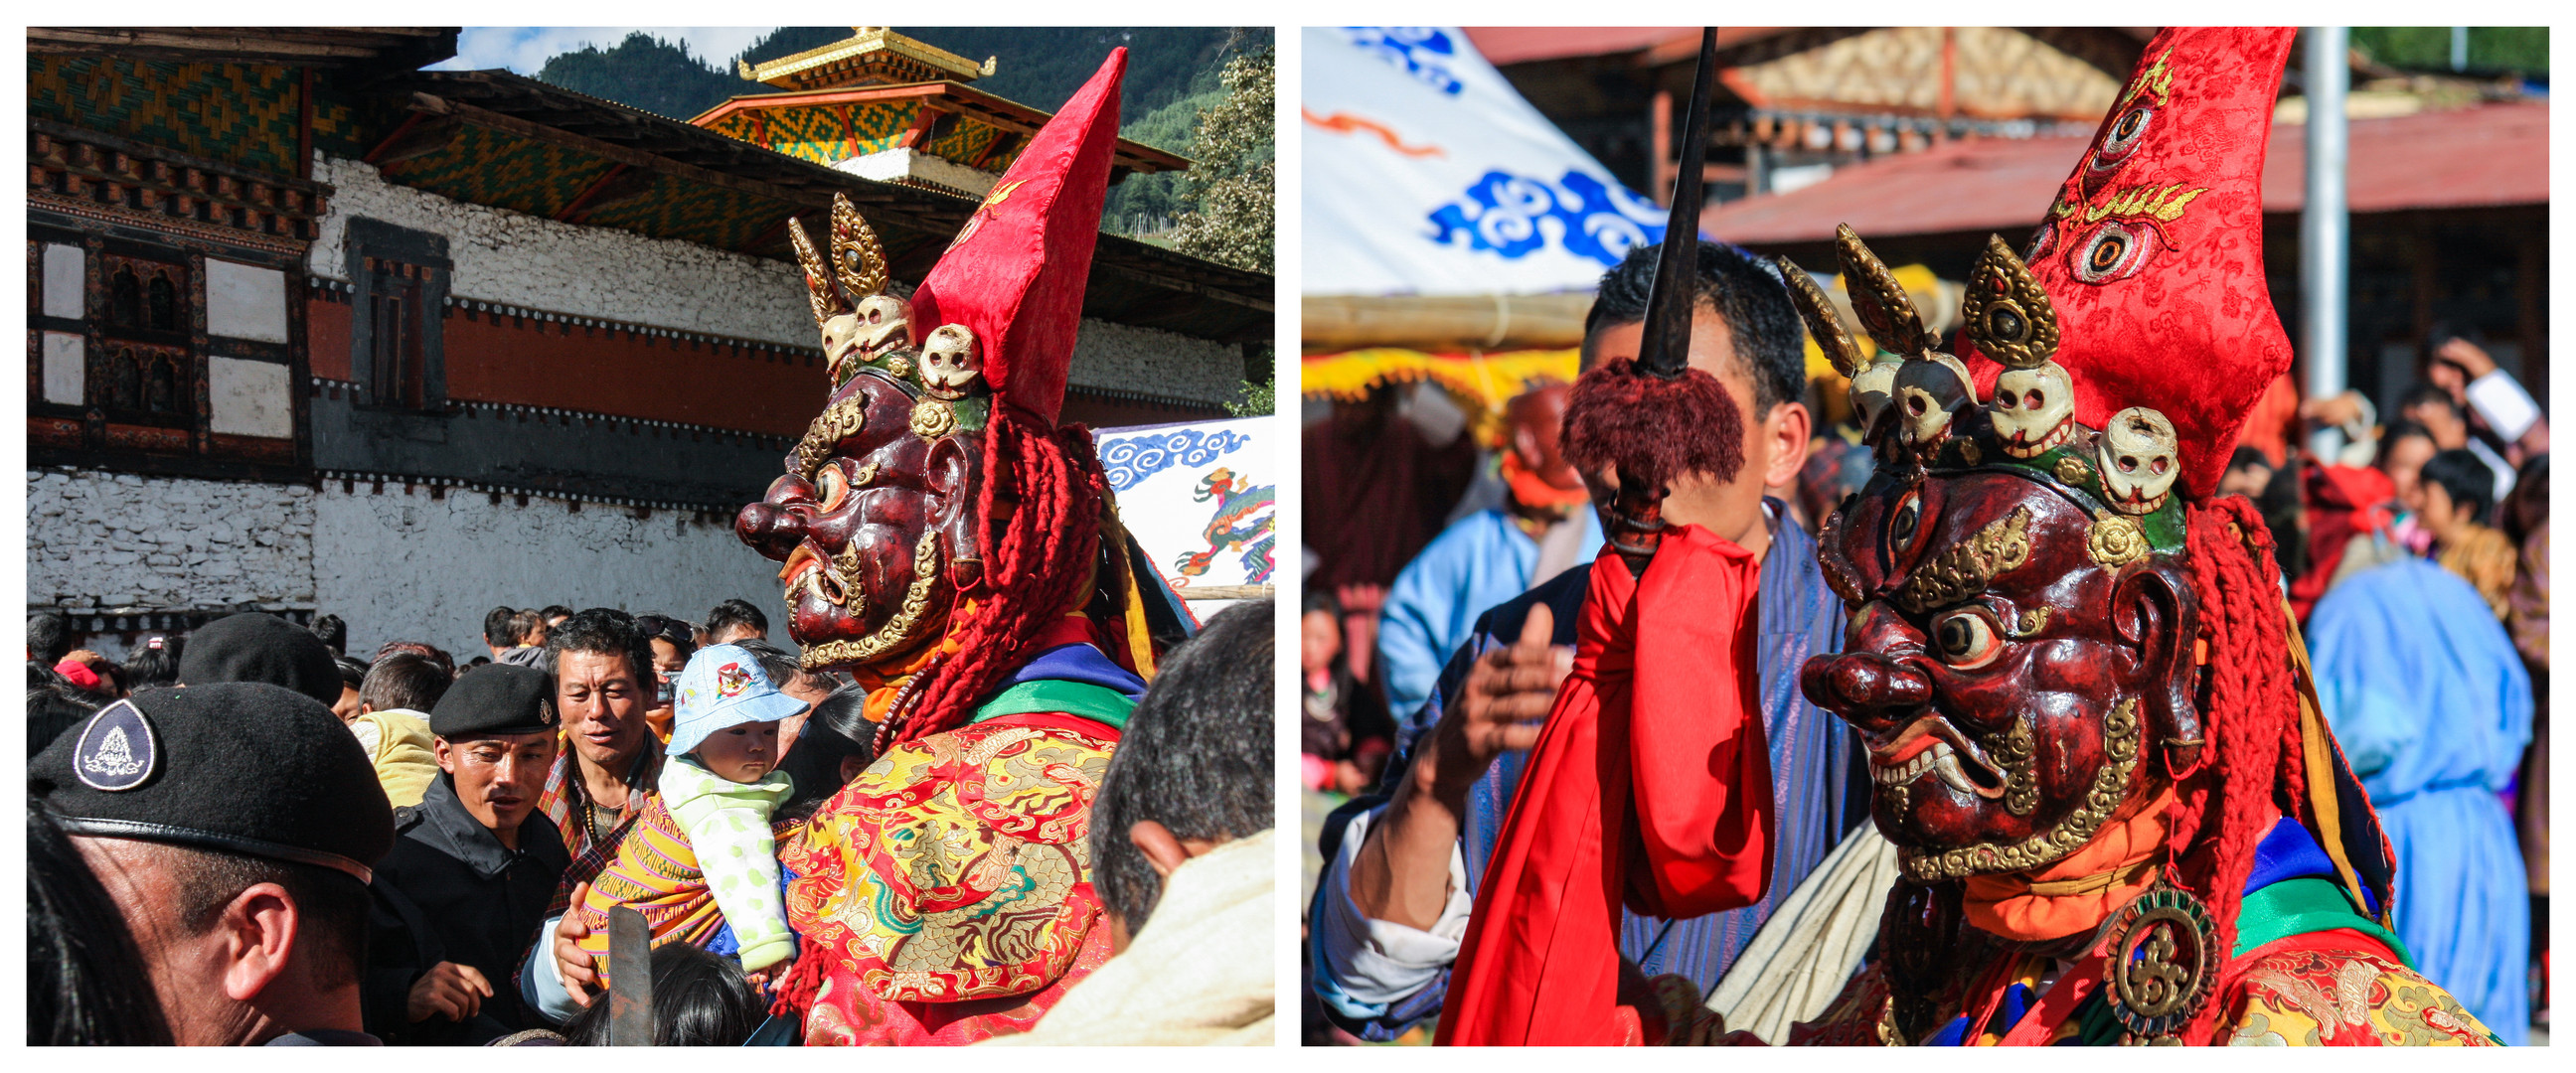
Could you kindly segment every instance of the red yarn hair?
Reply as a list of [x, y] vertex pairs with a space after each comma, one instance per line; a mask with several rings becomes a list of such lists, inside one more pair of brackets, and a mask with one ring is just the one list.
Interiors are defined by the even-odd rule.
[[1018, 497], [1016, 509], [985, 550], [979, 603], [967, 621], [953, 625], [957, 651], [916, 674], [909, 705], [897, 704], [877, 732], [877, 749], [952, 729], [965, 721], [978, 699], [1022, 662], [1044, 625], [1076, 606], [1092, 576], [1099, 552], [1106, 481], [1087, 428], [1078, 424], [1055, 428], [1008, 405], [996, 405], [985, 438], [985, 480], [977, 505], [980, 516], [991, 519], [1006, 474]]
[[2241, 497], [2222, 497], [2186, 506], [2191, 579], [2207, 651], [2207, 700], [2202, 712], [2206, 761], [2181, 782], [2169, 825], [2168, 848], [2179, 882], [2209, 904], [2217, 923], [2215, 951], [2220, 968], [2210, 1003], [2180, 1032], [2187, 1044], [2208, 1044], [2218, 1029], [2222, 1000], [2237, 977], [2229, 966], [2237, 934], [2236, 920], [2258, 846], [2277, 814], [2305, 819], [2305, 776], [2295, 682], [2288, 651], [2287, 625], [2269, 531], [2250, 502]]

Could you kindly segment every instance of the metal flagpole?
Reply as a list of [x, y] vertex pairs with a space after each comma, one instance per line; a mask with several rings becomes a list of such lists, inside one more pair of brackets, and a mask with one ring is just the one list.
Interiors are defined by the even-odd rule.
[[[2308, 398], [2321, 399], [2341, 394], [2348, 386], [2347, 314], [2349, 231], [2346, 191], [2348, 128], [2345, 103], [2349, 63], [2348, 29], [2341, 27], [2309, 27], [2307, 31], [2305, 75], [2307, 102], [2305, 201], [2301, 221], [2302, 352]], [[2343, 445], [2342, 431], [2331, 426], [2314, 431], [2309, 446], [2322, 461], [2333, 462]]]

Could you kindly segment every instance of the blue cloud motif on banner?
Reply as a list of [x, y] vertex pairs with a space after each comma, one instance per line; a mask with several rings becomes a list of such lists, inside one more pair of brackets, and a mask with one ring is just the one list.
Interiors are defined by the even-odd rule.
[[1493, 252], [1514, 261], [1553, 245], [1608, 267], [1617, 265], [1630, 249], [1662, 241], [1667, 212], [1618, 186], [1572, 169], [1555, 183], [1495, 170], [1487, 172], [1466, 191], [1463, 200], [1444, 205], [1429, 216], [1433, 241]]
[[1099, 457], [1113, 492], [1125, 492], [1155, 474], [1175, 466], [1200, 467], [1249, 443], [1250, 436], [1226, 430], [1175, 429], [1146, 435], [1112, 438], [1099, 444]]
[[1464, 85], [1450, 72], [1447, 60], [1457, 57], [1456, 47], [1446, 34], [1437, 27], [1343, 27], [1354, 46], [1371, 53], [1444, 94], [1455, 96], [1461, 93]]

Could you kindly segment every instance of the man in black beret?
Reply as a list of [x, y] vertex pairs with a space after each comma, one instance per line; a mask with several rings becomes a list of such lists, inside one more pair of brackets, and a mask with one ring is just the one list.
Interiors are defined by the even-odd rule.
[[[402, 1026], [390, 1027], [407, 1042], [479, 1043], [521, 1029], [545, 1027], [523, 1004], [509, 981], [534, 939], [569, 858], [554, 824], [535, 807], [560, 746], [553, 676], [541, 670], [497, 663], [457, 681], [436, 703], [429, 720], [441, 775], [428, 786], [419, 805], [394, 810], [398, 839], [378, 870], [384, 882], [412, 905], [440, 958], [412, 982], [405, 997]], [[384, 1026], [383, 1003], [371, 994], [371, 1025]]]
[[248, 612], [213, 620], [193, 632], [182, 654], [178, 680], [182, 685], [197, 686], [225, 682], [263, 682], [282, 686], [320, 701], [327, 708], [336, 705], [342, 697], [342, 677], [334, 655], [319, 637], [272, 614]]
[[369, 875], [395, 840], [390, 807], [353, 735], [318, 700], [272, 684], [237, 682], [151, 690], [109, 705], [83, 724], [60, 735], [29, 763], [29, 795], [68, 831], [126, 917], [176, 1041], [184, 1045], [372, 1045], [379, 1041], [361, 1031], [359, 975], [367, 937]]

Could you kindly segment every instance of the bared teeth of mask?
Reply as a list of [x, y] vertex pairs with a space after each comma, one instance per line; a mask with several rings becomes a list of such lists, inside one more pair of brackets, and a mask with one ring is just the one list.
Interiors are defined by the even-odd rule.
[[1966, 794], [1977, 795], [1979, 790], [1965, 775], [1954, 752], [1946, 746], [1936, 746], [1934, 752], [1936, 756], [1932, 766], [1934, 773], [1947, 785]]

